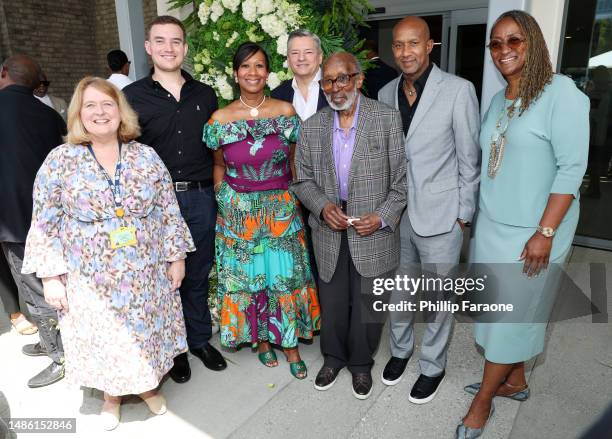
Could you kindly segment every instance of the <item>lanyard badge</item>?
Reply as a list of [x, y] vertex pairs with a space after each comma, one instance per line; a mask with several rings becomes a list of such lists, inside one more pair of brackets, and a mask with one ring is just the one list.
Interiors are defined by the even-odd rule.
[[116, 166], [114, 178], [114, 183], [111, 179], [109, 175], [103, 167], [99, 162], [96, 157], [91, 144], [87, 146], [89, 151], [92, 155], [105, 177], [110, 188], [112, 192], [115, 206], [115, 210], [114, 211], [117, 217], [121, 218], [125, 215], [125, 211], [122, 205], [122, 199], [120, 183], [121, 169], [122, 171], [121, 153], [122, 145], [123, 144], [119, 143], [119, 159]]

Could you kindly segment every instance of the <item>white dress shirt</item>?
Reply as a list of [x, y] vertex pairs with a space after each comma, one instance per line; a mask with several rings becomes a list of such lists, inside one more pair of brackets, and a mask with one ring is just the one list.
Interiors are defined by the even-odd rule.
[[133, 82], [129, 77], [123, 74], [117, 73], [113, 73], [107, 80], [112, 83], [121, 90], [125, 87]]
[[54, 108], [50, 98], [48, 94], [45, 94], [44, 98], [36, 95], [33, 96], [35, 97], [48, 106], [52, 108]]
[[306, 101], [299, 89], [295, 77], [292, 81], [292, 87], [294, 91], [293, 105], [300, 118], [304, 121], [317, 112], [317, 108], [319, 95], [319, 81], [321, 78], [321, 70], [319, 69], [309, 85], [308, 90], [308, 98]]

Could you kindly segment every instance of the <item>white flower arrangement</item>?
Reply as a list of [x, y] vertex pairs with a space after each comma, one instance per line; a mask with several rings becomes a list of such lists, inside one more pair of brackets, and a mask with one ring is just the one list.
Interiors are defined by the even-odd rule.
[[287, 56], [287, 52], [288, 34], [285, 33], [278, 37], [277, 42], [277, 53], [283, 56]]
[[257, 4], [255, 0], [242, 0], [242, 16], [246, 21], [251, 22], [255, 22], [258, 16], [257, 13]]
[[258, 20], [262, 28], [269, 36], [273, 38], [277, 38], [286, 33], [287, 33], [287, 27], [276, 15], [272, 14], [260, 17]]
[[230, 38], [227, 41], [225, 46], [228, 48], [231, 47], [238, 38], [239, 37], [239, 33], [236, 31], [234, 31]]
[[233, 13], [237, 12], [238, 8], [240, 5], [241, 1], [239, 0], [221, 0], [222, 4], [225, 8], [229, 10]]
[[271, 13], [274, 12], [275, 8], [274, 2], [271, 0], [258, 0], [256, 1], [257, 13], [261, 16], [266, 15]]
[[200, 4], [198, 11], [198, 17], [202, 25], [206, 25], [208, 21], [210, 14], [210, 6], [209, 6], [204, 2]]
[[281, 80], [276, 72], [270, 72], [268, 77], [267, 82], [268, 87], [272, 90], [279, 86], [281, 82]]
[[224, 11], [223, 5], [221, 4], [220, 0], [214, 0], [210, 7], [211, 12], [210, 17], [210, 18], [213, 22], [217, 22], [218, 19], [223, 15]]

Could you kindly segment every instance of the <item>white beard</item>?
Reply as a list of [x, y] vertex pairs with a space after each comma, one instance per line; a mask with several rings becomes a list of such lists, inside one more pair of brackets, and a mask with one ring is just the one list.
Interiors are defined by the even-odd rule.
[[347, 110], [352, 106], [356, 99], [358, 94], [356, 86], [351, 92], [346, 92], [347, 96], [346, 102], [342, 105], [338, 105], [333, 102], [330, 96], [326, 92], [325, 95], [326, 99], [329, 105], [333, 110], [338, 111], [343, 111]]

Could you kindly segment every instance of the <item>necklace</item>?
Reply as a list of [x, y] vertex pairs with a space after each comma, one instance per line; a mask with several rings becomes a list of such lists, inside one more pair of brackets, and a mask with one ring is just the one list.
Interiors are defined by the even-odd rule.
[[266, 96], [264, 95], [262, 100], [259, 104], [255, 106], [251, 106], [246, 103], [243, 99], [241, 95], [240, 94], [239, 98], [242, 104], [243, 104], [250, 109], [249, 113], [251, 117], [255, 118], [259, 115], [259, 111], [258, 108], [262, 106], [266, 99]]
[[404, 88], [410, 98], [416, 94], [416, 90], [412, 90], [408, 88], [407, 83], [408, 82], [404, 82]]
[[520, 107], [521, 99], [517, 98], [508, 108], [504, 104], [495, 124], [495, 129], [491, 137], [491, 147], [487, 171], [490, 178], [494, 178], [500, 167], [502, 162], [506, 141], [506, 134], [510, 121], [514, 117], [516, 110]]

